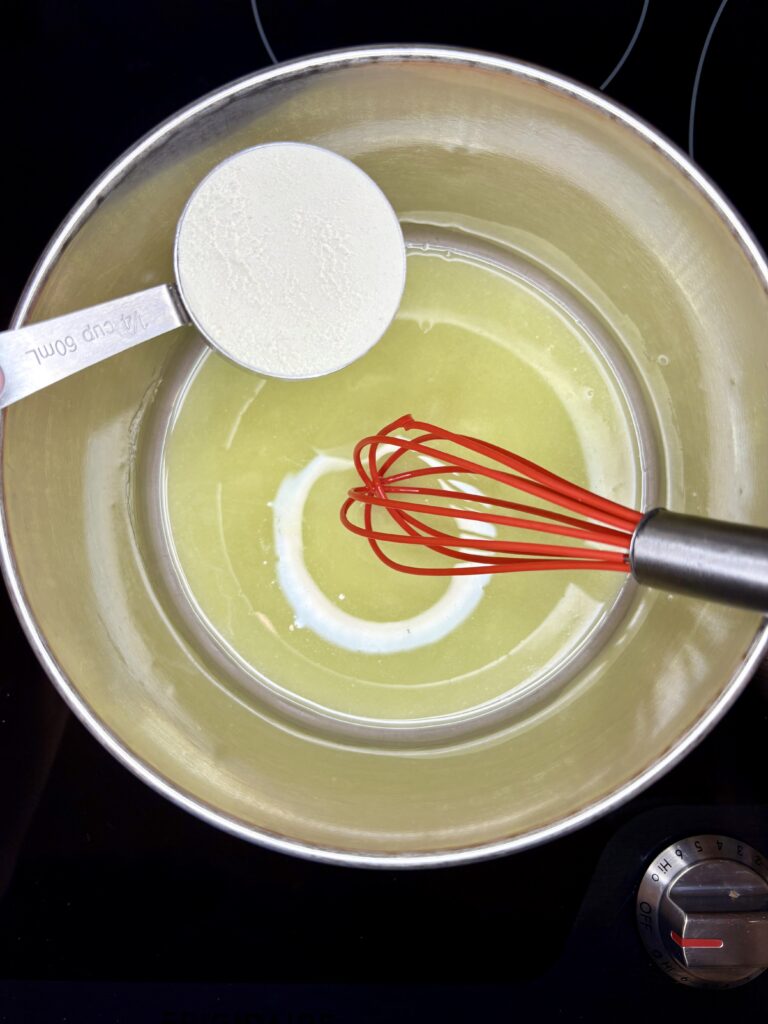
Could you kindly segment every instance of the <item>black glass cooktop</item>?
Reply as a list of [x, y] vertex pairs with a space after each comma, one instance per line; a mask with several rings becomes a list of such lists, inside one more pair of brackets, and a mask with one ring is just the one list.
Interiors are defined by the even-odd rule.
[[[722, 1019], [733, 1013], [766, 1012], [766, 976], [741, 989], [711, 994], [675, 986], [650, 964], [637, 939], [633, 914], [635, 889], [646, 861], [669, 841], [698, 831], [731, 833], [768, 853], [768, 672], [763, 669], [726, 717], [682, 765], [625, 807], [580, 832], [536, 850], [473, 866], [409, 873], [334, 868], [274, 854], [217, 832], [161, 798], [116, 763], [67, 711], [41, 672], [3, 595], [3, 670], [0, 685], [0, 1022], [103, 1021], [178, 1024], [333, 1024], [337, 1022], [508, 1021], [531, 1014], [577, 1020]], [[768, 218], [759, 148], [763, 144], [768, 6], [764, 0], [523, 0], [450, 5], [436, 0], [392, 0], [380, 5], [327, 0], [8, 0], [1, 13], [0, 72], [5, 190], [0, 316], [6, 323], [35, 260], [64, 215], [97, 175], [138, 136], [199, 95], [272, 61], [364, 42], [435, 42], [500, 52], [564, 72], [628, 105], [696, 157], [768, 246]]]

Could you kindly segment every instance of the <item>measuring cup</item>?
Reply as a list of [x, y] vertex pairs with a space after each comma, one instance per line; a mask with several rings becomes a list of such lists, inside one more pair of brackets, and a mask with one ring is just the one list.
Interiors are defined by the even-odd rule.
[[0, 334], [1, 408], [108, 357], [177, 328], [193, 324], [213, 348], [248, 369], [265, 375], [293, 379], [316, 377], [339, 369], [363, 355], [383, 334], [399, 306], [405, 282], [405, 246], [397, 216], [379, 187], [354, 163], [331, 151], [304, 143], [282, 142], [248, 148], [219, 163], [199, 184], [187, 202], [177, 226], [174, 244], [175, 283], [157, 286], [81, 310]]

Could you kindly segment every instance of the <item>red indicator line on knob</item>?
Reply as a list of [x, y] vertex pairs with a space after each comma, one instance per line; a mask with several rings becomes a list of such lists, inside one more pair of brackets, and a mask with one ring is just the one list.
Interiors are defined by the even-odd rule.
[[677, 945], [684, 949], [698, 949], [711, 948], [716, 949], [723, 948], [724, 944], [723, 940], [718, 938], [684, 938], [674, 931], [671, 931], [671, 938]]

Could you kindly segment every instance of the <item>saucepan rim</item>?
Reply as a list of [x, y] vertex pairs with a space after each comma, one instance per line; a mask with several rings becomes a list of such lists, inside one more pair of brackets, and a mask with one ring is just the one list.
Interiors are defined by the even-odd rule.
[[[0, 561], [8, 590], [22, 627], [40, 663], [68, 706], [104, 747], [140, 779], [185, 810], [233, 835], [278, 851], [321, 862], [383, 868], [438, 867], [480, 860], [519, 851], [567, 834], [619, 807], [658, 779], [701, 741], [739, 696], [768, 647], [768, 618], [764, 619], [735, 673], [698, 721], [659, 758], [622, 787], [550, 825], [518, 835], [472, 846], [414, 853], [376, 853], [317, 846], [264, 830], [226, 813], [187, 792], [138, 757], [87, 704], [56, 660], [35, 618], [21, 583], [9, 535], [2, 476], [4, 417], [0, 425]], [[506, 57], [465, 49], [428, 45], [389, 45], [338, 50], [314, 55], [268, 67], [218, 89], [176, 113], [132, 146], [92, 185], [55, 233], [27, 282], [12, 319], [12, 328], [22, 324], [37, 294], [66, 245], [105, 195], [123, 178], [135, 162], [159, 146], [180, 127], [209, 110], [274, 80], [292, 80], [330, 68], [383, 62], [424, 61], [502, 72], [542, 85], [601, 112], [642, 138], [691, 182], [727, 226], [768, 293], [768, 263], [755, 238], [720, 190], [680, 149], [643, 120], [605, 96], [562, 75]]]

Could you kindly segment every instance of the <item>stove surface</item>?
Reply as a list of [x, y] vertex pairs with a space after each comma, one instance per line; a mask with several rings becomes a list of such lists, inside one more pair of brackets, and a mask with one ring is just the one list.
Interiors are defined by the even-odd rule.
[[[466, 867], [417, 872], [365, 871], [314, 864], [253, 847], [209, 827], [166, 801], [125, 771], [69, 714], [36, 663], [4, 594], [1, 614], [6, 660], [0, 695], [0, 1021], [115, 1021], [178, 1024], [507, 1021], [522, 1010], [583, 1020], [676, 1019], [687, 1013], [704, 1022], [767, 1006], [768, 975], [740, 989], [711, 993], [677, 987], [652, 966], [636, 934], [635, 892], [646, 863], [671, 841], [703, 831], [733, 835], [768, 854], [768, 779], [765, 756], [768, 715], [768, 668], [765, 664], [728, 715], [685, 761], [631, 803], [589, 827], [534, 851]], [[427, 0], [370, 5], [310, 0], [143, 0], [106, 4], [93, 0], [10, 0], [0, 45], [7, 198], [0, 314], [6, 323], [34, 262], [62, 218], [95, 177], [134, 140], [178, 108], [217, 86], [269, 63], [327, 49], [377, 42], [434, 42], [500, 52], [571, 75], [627, 105], [696, 157], [768, 247], [768, 216], [761, 159], [768, 5], [760, 0], [613, 0], [523, 0], [458, 7]]]

